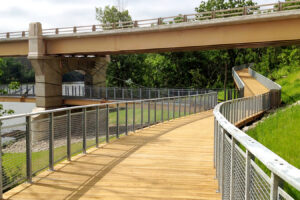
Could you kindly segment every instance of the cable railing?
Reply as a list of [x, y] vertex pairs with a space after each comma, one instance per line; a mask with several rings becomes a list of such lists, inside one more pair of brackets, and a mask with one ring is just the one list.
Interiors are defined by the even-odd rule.
[[15, 115], [0, 117], [1, 131], [0, 144], [0, 168], [2, 176], [0, 180], [0, 193], [7, 190], [24, 181], [32, 182], [32, 177], [41, 171], [47, 169], [53, 170], [55, 164], [65, 159], [71, 160], [72, 156], [81, 153], [85, 153], [89, 147], [98, 147], [101, 142], [109, 142], [111, 139], [126, 135], [130, 132], [162, 122], [193, 114], [204, 111], [213, 109], [218, 102], [216, 92], [187, 96], [149, 99], [145, 100], [126, 101], [103, 104], [71, 107], [32, 113]]
[[[295, 199], [284, 189], [287, 184], [300, 191], [300, 170], [293, 166], [239, 129], [235, 125], [241, 124], [244, 120], [251, 119], [256, 116], [259, 115], [272, 108], [272, 91], [261, 95], [251, 97], [236, 99], [218, 104], [214, 110], [215, 121], [214, 142], [214, 165], [216, 169], [216, 175], [219, 184], [218, 187], [222, 195], [222, 199], [273, 199], [271, 200], [284, 199], [288, 200]], [[266, 173], [260, 166], [267, 168], [269, 173]]]
[[[67, 27], [46, 29], [43, 30], [43, 36], [51, 36], [71, 34], [100, 32], [119, 29], [120, 30], [124, 29], [137, 28], [153, 27], [162, 25], [180, 23], [191, 23], [204, 20], [210, 20], [222, 18], [234, 17], [238, 16], [257, 15], [267, 14], [272, 13], [295, 9], [300, 9], [300, 1], [299, 0], [295, 1], [290, 1], [250, 6], [240, 7], [228, 9], [216, 10], [191, 14], [182, 15], [141, 20], [121, 22], [103, 24], [82, 26]], [[22, 31], [18, 32], [14, 32], [0, 33], [0, 39], [8, 39], [17, 38], [21, 39], [24, 38], [28, 38], [28, 31]]]

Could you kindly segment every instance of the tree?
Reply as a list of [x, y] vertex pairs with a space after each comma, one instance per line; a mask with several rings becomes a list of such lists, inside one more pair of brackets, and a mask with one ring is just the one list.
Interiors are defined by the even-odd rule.
[[103, 28], [111, 28], [112, 24], [115, 24], [116, 28], [124, 26], [124, 24], [119, 23], [122, 22], [131, 22], [132, 20], [131, 16], [129, 15], [129, 11], [127, 10], [123, 11], [119, 11], [115, 6], [107, 6], [103, 9], [100, 7], [96, 8], [96, 18], [102, 25], [103, 23]]

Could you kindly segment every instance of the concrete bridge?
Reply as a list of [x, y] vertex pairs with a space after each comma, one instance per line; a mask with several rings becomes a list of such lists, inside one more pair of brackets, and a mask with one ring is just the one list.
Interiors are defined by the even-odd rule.
[[[91, 76], [90, 82], [94, 85], [102, 86], [105, 84], [107, 63], [111, 54], [157, 52], [192, 50], [201, 50], [227, 48], [261, 47], [266, 46], [297, 44], [300, 40], [300, 12], [297, 0], [295, 5], [290, 2], [282, 2], [271, 4], [200, 13], [196, 14], [137, 21], [79, 27], [72, 27], [48, 29], [42, 29], [41, 23], [31, 23], [28, 31], [5, 33], [0, 34], [0, 57], [9, 56], [28, 56], [35, 70], [36, 76], [36, 97], [37, 107], [46, 108], [60, 107], [62, 103], [62, 95], [61, 91], [62, 75], [73, 70], [80, 70]], [[84, 57], [71, 57], [77, 54]]]

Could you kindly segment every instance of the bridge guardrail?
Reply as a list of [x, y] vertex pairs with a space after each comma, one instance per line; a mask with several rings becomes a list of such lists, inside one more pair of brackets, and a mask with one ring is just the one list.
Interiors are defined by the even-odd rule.
[[[119, 29], [138, 28], [158, 26], [166, 24], [171, 24], [185, 22], [192, 22], [204, 20], [209, 20], [214, 19], [250, 15], [258, 15], [262, 14], [271, 13], [300, 8], [300, 0], [290, 1], [258, 5], [228, 9], [217, 10], [183, 15], [150, 19], [122, 22], [102, 24], [83, 26], [65, 27], [59, 28], [43, 29], [43, 36], [51, 36], [69, 34], [96, 32], [103, 31]], [[28, 31], [21, 31], [19, 32], [12, 32], [0, 33], [0, 39], [14, 39], [18, 38], [21, 39], [28, 38]]]
[[55, 164], [62, 160], [66, 159], [71, 160], [72, 155], [86, 152], [87, 148], [94, 146], [98, 147], [99, 143], [103, 141], [109, 142], [112, 137], [118, 138], [122, 135], [127, 135], [129, 131], [134, 131], [157, 123], [200, 112], [213, 109], [217, 103], [217, 92], [208, 93], [189, 96], [162, 98], [131, 101], [126, 101], [95, 105], [71, 107], [25, 114], [0, 117], [1, 131], [0, 144], [0, 176], [0, 198], [2, 192], [10, 188], [23, 181], [32, 182], [32, 177], [39, 172], [48, 168], [52, 171]]
[[[219, 189], [222, 194], [222, 199], [286, 199], [288, 200], [293, 199], [288, 193], [284, 191], [282, 183], [287, 183], [300, 191], [300, 170], [293, 166], [264, 146], [234, 126], [243, 120], [251, 118], [272, 108], [272, 91], [261, 95], [250, 97], [237, 99], [221, 103], [216, 106], [214, 110], [215, 121], [214, 162], [217, 177], [219, 184]], [[267, 175], [254, 161], [257, 160], [265, 166], [271, 172], [271, 176]]]

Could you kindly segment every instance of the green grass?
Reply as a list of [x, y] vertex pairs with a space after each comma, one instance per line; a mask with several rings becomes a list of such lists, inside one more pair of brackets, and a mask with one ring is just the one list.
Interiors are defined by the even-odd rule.
[[295, 102], [300, 100], [300, 69], [289, 74], [284, 78], [281, 78], [276, 81], [278, 84], [282, 86], [282, 99], [283, 103], [287, 104], [291, 104]]
[[[294, 106], [286, 109], [281, 109], [277, 111], [273, 114], [269, 116], [266, 120], [258, 124], [256, 128], [248, 131], [247, 134], [255, 139], [261, 143], [269, 149], [284, 159], [292, 165], [300, 169], [300, 147], [299, 149], [300, 133], [299, 127], [300, 121], [300, 105]], [[296, 199], [300, 199], [300, 193], [296, 190], [289, 186], [285, 185], [285, 190], [290, 194]], [[269, 171], [265, 167], [261, 167], [267, 172]]]
[[[24, 153], [4, 153], [2, 157], [3, 161], [3, 168], [5, 172], [6, 177], [4, 181], [4, 186], [8, 184], [9, 183], [11, 183], [17, 179], [26, 176], [26, 154]], [[48, 167], [49, 163], [49, 153], [48, 149], [43, 151], [36, 152], [32, 152], [32, 171], [35, 172]], [[54, 149], [54, 159], [55, 161], [63, 159], [67, 156], [67, 150], [66, 146], [61, 146]], [[71, 149], [73, 153], [72, 156], [74, 156], [82, 152], [82, 142], [77, 142], [79, 143], [74, 143], [71, 145]], [[87, 140], [87, 146], [91, 146], [95, 145], [95, 139], [90, 139], [92, 140]], [[104, 143], [105, 139], [106, 138], [99, 138], [99, 143]], [[114, 139], [116, 137], [111, 135], [110, 139]]]
[[[255, 128], [248, 131], [247, 134], [252, 137], [259, 142], [294, 166], [300, 169], [300, 149], [299, 145], [300, 137], [300, 131], [299, 127], [300, 121], [300, 105], [290, 107], [278, 109], [265, 120], [257, 125]], [[277, 80], [276, 82], [282, 86], [282, 100], [284, 104], [291, 104], [295, 102], [300, 100], [300, 70], [292, 72], [285, 77]], [[288, 184], [284, 183], [283, 187], [292, 197], [296, 199], [300, 199], [300, 192], [295, 189]], [[260, 167], [268, 174], [270, 174], [269, 170], [263, 165], [259, 162], [257, 162]]]

